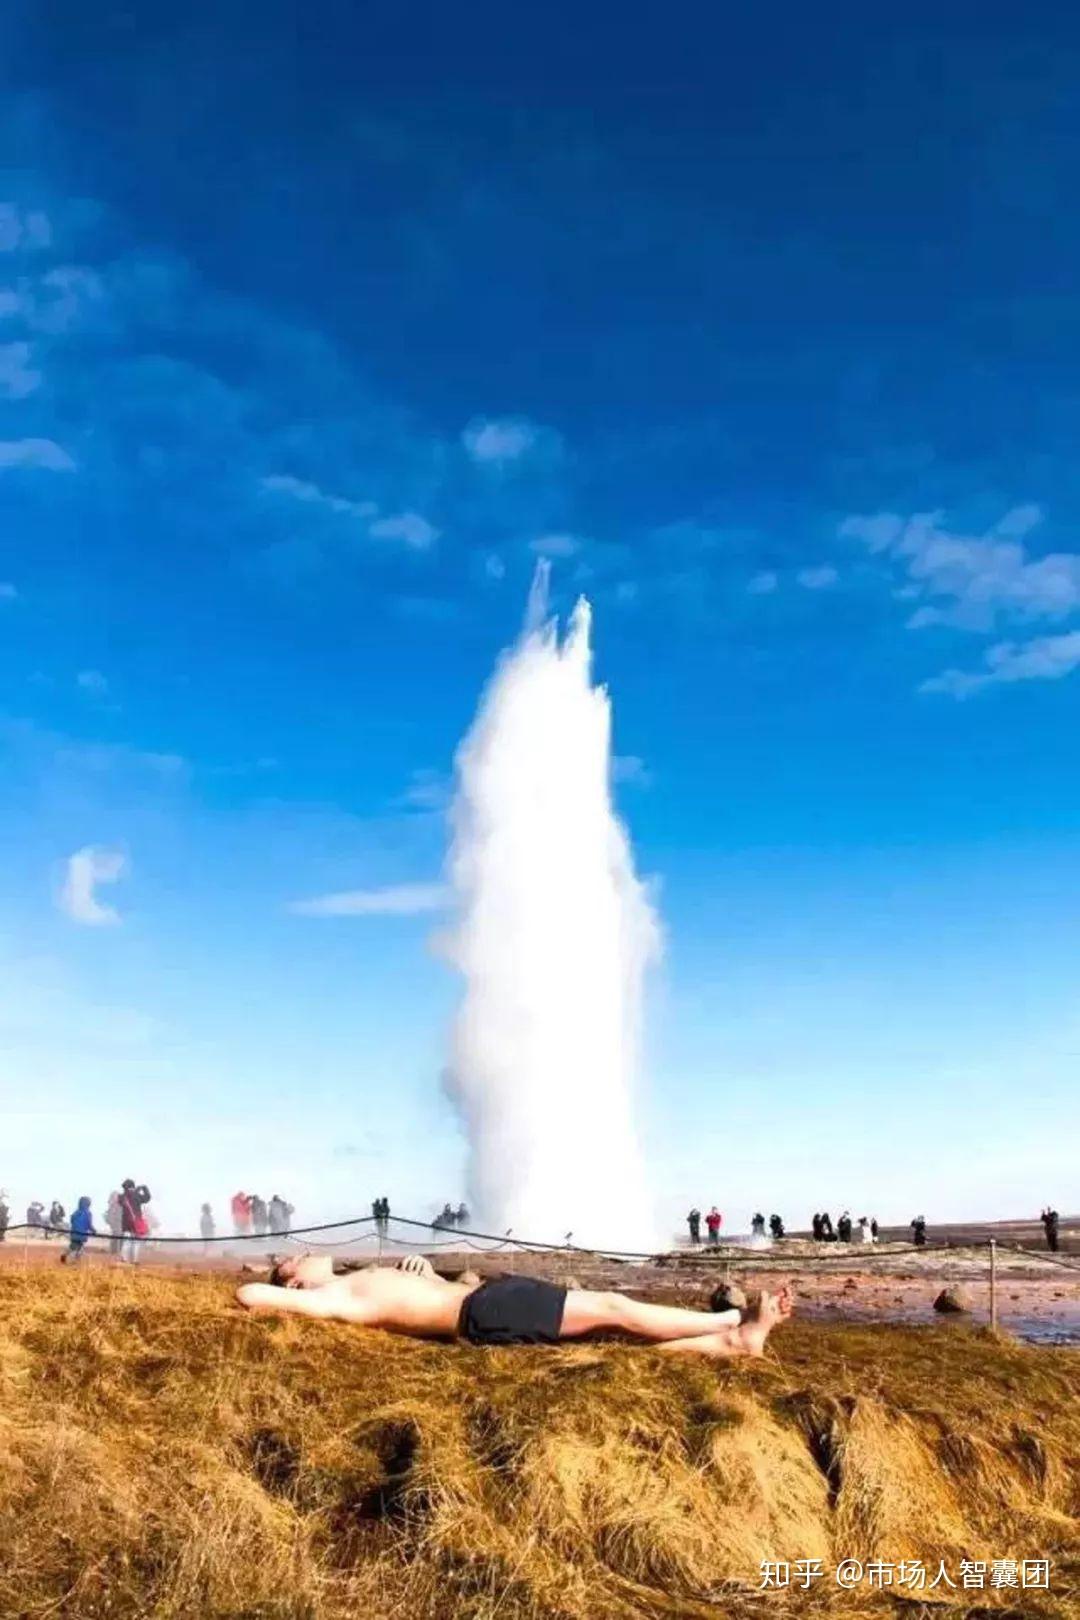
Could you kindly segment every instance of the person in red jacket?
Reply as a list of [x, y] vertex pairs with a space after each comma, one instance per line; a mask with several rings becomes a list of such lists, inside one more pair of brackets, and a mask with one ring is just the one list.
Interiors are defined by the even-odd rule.
[[710, 1245], [715, 1246], [719, 1244], [719, 1233], [722, 1222], [722, 1216], [714, 1204], [705, 1218], [708, 1234], [708, 1241]]
[[150, 1227], [144, 1210], [151, 1200], [149, 1188], [142, 1184], [136, 1185], [132, 1178], [126, 1178], [121, 1185], [120, 1201], [122, 1236], [120, 1258], [135, 1264], [139, 1256], [139, 1244], [149, 1236]]
[[239, 1190], [231, 1199], [231, 1211], [235, 1235], [240, 1236], [250, 1235], [252, 1215], [252, 1197]]

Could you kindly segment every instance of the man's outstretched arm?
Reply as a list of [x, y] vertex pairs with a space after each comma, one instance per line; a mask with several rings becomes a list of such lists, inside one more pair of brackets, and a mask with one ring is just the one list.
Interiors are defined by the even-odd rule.
[[284, 1288], [264, 1283], [250, 1283], [239, 1286], [236, 1293], [237, 1301], [247, 1309], [260, 1313], [273, 1312], [283, 1314], [295, 1314], [324, 1319], [364, 1320], [362, 1311], [354, 1308], [355, 1302], [315, 1289]]

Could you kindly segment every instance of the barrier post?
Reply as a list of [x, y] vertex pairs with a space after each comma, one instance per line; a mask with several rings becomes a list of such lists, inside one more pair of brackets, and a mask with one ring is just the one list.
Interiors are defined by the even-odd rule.
[[996, 1274], [996, 1240], [992, 1236], [989, 1240], [990, 1256], [990, 1322], [992, 1330], [996, 1331], [998, 1324]]

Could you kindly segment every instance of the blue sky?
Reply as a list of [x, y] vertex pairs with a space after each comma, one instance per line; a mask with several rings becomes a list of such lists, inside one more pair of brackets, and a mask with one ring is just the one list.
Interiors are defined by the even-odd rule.
[[[0, 1058], [6, 1122], [0, 1180], [18, 1200], [103, 1192], [129, 1172], [149, 1180], [170, 1222], [242, 1185], [290, 1192], [305, 1216], [348, 1214], [385, 1189], [402, 1211], [459, 1194], [462, 1145], [438, 1082], [455, 985], [429, 948], [451, 759], [497, 652], [514, 634], [537, 555], [551, 555], [559, 606], [585, 589], [594, 603], [598, 669], [615, 700], [619, 803], [662, 906], [668, 944], [651, 1005], [646, 1135], [665, 1220], [714, 1197], [739, 1225], [758, 1204], [799, 1220], [821, 1205], [903, 1219], [1077, 1207], [1077, 699], [1080, 692], [1080, 236], [1073, 203], [1080, 160], [1080, 26], [1051, 6], [910, 6], [886, 20], [846, 4], [755, 19], [702, 7], [636, 23], [605, 5], [558, 17], [335, 4], [171, 8], [57, 5], [4, 12], [0, 163]], [[339, 892], [375, 894], [359, 916], [302, 915], [292, 903]]]

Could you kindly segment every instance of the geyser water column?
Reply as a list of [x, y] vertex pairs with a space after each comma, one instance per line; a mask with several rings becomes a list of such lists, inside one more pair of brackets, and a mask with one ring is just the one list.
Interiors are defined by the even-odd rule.
[[579, 599], [563, 640], [554, 621], [546, 621], [547, 569], [540, 565], [523, 636], [502, 658], [458, 754], [449, 871], [456, 913], [447, 940], [448, 954], [466, 981], [454, 1027], [447, 1084], [462, 1113], [469, 1143], [468, 1188], [474, 1214], [489, 1230], [552, 1241], [571, 1231], [576, 1244], [648, 1248], [654, 1243], [652, 1212], [634, 1120], [645, 970], [660, 940], [656, 917], [634, 870], [629, 840], [614, 812], [611, 793], [611, 714], [607, 693], [591, 684], [590, 605]]

